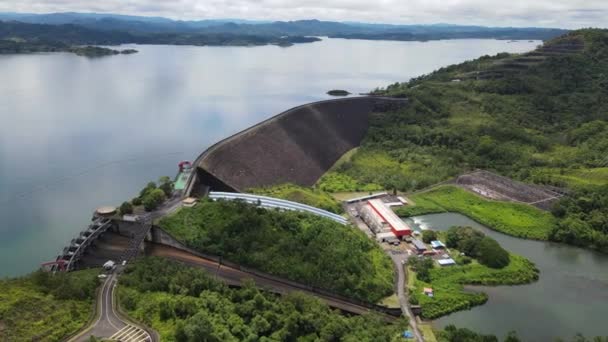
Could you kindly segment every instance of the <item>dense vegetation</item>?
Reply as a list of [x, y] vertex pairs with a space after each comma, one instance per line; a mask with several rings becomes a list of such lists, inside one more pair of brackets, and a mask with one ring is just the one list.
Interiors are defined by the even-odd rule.
[[[608, 102], [602, 100], [608, 96], [608, 30], [589, 30], [576, 31], [550, 41], [537, 51], [522, 55], [499, 54], [440, 69], [432, 74], [377, 90], [377, 94], [407, 97], [411, 105], [398, 111], [374, 115], [368, 135], [350, 163], [345, 163], [335, 171], [361, 184], [378, 184], [387, 189], [410, 190], [419, 189], [472, 169], [488, 169], [522, 181], [573, 188], [586, 184], [605, 184], [608, 149]], [[606, 241], [606, 233], [587, 221], [568, 233], [572, 237], [565, 237], [561, 229], [549, 234], [555, 226], [548, 218], [542, 216], [540, 222], [520, 222], [529, 228], [489, 225], [494, 228], [522, 237], [554, 239], [602, 249], [590, 241], [592, 235], [594, 240]], [[578, 201], [580, 192], [574, 191], [574, 201]], [[587, 182], [584, 174], [592, 174], [591, 181]]]
[[506, 267], [510, 261], [508, 252], [501, 247], [495, 240], [476, 230], [471, 227], [451, 227], [446, 234], [446, 246], [449, 248], [455, 248], [467, 256], [476, 258], [482, 265], [497, 269]]
[[335, 213], [339, 214], [343, 212], [343, 209], [339, 202], [337, 201], [326, 192], [313, 189], [292, 184], [284, 184], [271, 187], [251, 189], [248, 192], [266, 196], [275, 197], [308, 205]]
[[160, 221], [159, 225], [188, 246], [204, 253], [221, 256], [233, 262], [296, 281], [325, 289], [350, 297], [375, 303], [393, 292], [393, 270], [391, 262], [378, 246], [358, 230], [348, 226], [343, 226], [333, 221], [304, 213], [267, 210], [241, 202], [209, 201], [200, 203], [195, 208], [184, 208], [175, 214]]
[[80, 56], [91, 57], [99, 57], [116, 55], [121, 54], [130, 54], [137, 53], [137, 50], [130, 49], [122, 50], [117, 50], [106, 48], [94, 46], [84, 46], [80, 47], [71, 47], [68, 51]]
[[[414, 256], [409, 259], [408, 264], [410, 270], [408, 284], [411, 304], [420, 304], [422, 308], [422, 317], [429, 319], [437, 318], [456, 311], [468, 309], [474, 306], [484, 304], [487, 300], [487, 294], [479, 292], [464, 291], [463, 285], [516, 285], [534, 282], [538, 279], [538, 271], [532, 262], [520, 256], [507, 253], [505, 265], [504, 251], [496, 242], [469, 228], [453, 228], [445, 237], [452, 247], [455, 243], [457, 248], [451, 247], [450, 253], [458, 265], [449, 267], [437, 267], [432, 259]], [[423, 293], [423, 289], [428, 287], [434, 289], [434, 297], [428, 297]], [[472, 251], [465, 256], [461, 256], [457, 247]], [[495, 255], [501, 262], [495, 265]], [[493, 267], [481, 264], [482, 260]]]
[[556, 204], [553, 210], [555, 216], [562, 218], [559, 223], [550, 233], [550, 238], [555, 241], [559, 241], [580, 246], [588, 246], [608, 254], [608, 185], [602, 186], [592, 186], [579, 189], [571, 196], [566, 197]]
[[60, 273], [52, 274], [38, 271], [30, 275], [19, 278], [7, 280], [0, 280], [0, 341], [32, 341], [36, 340], [53, 341], [59, 341], [81, 328], [90, 318], [92, 314], [94, 296], [98, 283], [95, 271], [83, 271], [68, 273]]
[[231, 289], [210, 277], [201, 271], [181, 264], [158, 258], [146, 258], [129, 267], [120, 279], [119, 296], [121, 305], [135, 318], [149, 325], [160, 333], [162, 341], [254, 341], [398, 341], [400, 335], [407, 327], [407, 321], [401, 320], [393, 324], [388, 324], [373, 315], [349, 317], [338, 314], [316, 299], [299, 293], [295, 293], [280, 297], [260, 291], [247, 281], [241, 289]]
[[557, 223], [556, 219], [549, 213], [528, 205], [516, 203], [487, 200], [479, 196], [454, 186], [441, 186], [429, 191], [412, 195], [411, 199], [415, 202], [415, 206], [408, 206], [398, 209], [397, 213], [402, 216], [409, 216], [433, 213], [448, 212], [457, 212], [467, 216], [478, 222], [503, 233], [519, 237], [543, 240], [548, 239], [550, 233]]

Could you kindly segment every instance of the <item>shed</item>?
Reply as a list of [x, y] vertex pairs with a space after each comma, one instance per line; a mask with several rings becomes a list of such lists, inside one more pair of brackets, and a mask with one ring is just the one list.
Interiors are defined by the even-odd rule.
[[438, 264], [443, 267], [456, 265], [456, 263], [453, 259], [449, 258], [447, 259], [443, 259], [437, 260]]
[[421, 253], [427, 250], [427, 248], [425, 244], [421, 241], [413, 238], [412, 243], [417, 251], [420, 253]]
[[384, 233], [378, 233], [376, 236], [377, 241], [384, 242], [389, 242], [397, 240], [399, 240], [393, 232], [386, 232]]
[[446, 246], [440, 241], [431, 241], [431, 247], [434, 249], [445, 249]]
[[424, 288], [423, 290], [423, 294], [429, 296], [427, 297], [432, 297], [434, 296], [434, 292], [432, 288]]

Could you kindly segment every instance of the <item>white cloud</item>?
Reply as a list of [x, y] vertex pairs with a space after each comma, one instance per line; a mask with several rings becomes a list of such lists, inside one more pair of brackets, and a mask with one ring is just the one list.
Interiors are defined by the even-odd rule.
[[491, 25], [498, 26], [537, 26], [570, 28], [589, 27], [604, 27], [608, 12], [608, 1], [604, 0], [445, 0], [257, 0], [106, 0], [99, 1], [83, 0], [0, 0], [0, 11], [45, 13], [73, 11], [84, 12], [98, 12], [153, 16], [162, 16], [179, 19], [241, 18], [248, 19], [281, 20], [309, 19], [314, 18], [323, 20], [356, 21], [408, 24], [425, 23], [445, 23]]

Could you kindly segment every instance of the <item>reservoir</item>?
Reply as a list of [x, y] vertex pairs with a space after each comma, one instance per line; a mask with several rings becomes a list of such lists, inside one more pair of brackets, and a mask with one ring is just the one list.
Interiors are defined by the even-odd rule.
[[59, 252], [89, 221], [94, 208], [104, 205], [116, 205], [135, 196], [146, 183], [164, 175], [175, 176], [178, 161], [192, 159], [214, 142], [294, 106], [328, 98], [325, 93], [331, 89], [345, 89], [353, 93], [364, 92], [427, 73], [444, 66], [499, 52], [522, 52], [532, 50], [539, 42], [513, 42], [490, 40], [464, 40], [421, 42], [395, 42], [325, 39], [321, 42], [284, 48], [275, 46], [247, 47], [122, 46], [139, 50], [137, 54], [90, 59], [66, 53], [0, 56], [0, 244], [0, 277], [24, 274], [35, 270], [41, 262], [53, 260]]
[[453, 226], [470, 226], [480, 230], [500, 243], [505, 249], [525, 257], [535, 263], [540, 272], [540, 281], [529, 285], [488, 287], [482, 286], [469, 287], [489, 294], [488, 303], [470, 310], [454, 313], [435, 321], [435, 327], [442, 328], [449, 324], [503, 337], [511, 330], [515, 330], [523, 341], [552, 341], [558, 338], [569, 339], [579, 332], [588, 337], [607, 335], [606, 318], [608, 311], [608, 256], [578, 248], [553, 243], [527, 240], [511, 237], [491, 230], [460, 214], [447, 213], [416, 217], [407, 220], [424, 228], [444, 231]]

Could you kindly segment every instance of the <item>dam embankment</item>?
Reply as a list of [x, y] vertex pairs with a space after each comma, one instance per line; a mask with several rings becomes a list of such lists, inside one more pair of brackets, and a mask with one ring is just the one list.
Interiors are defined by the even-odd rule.
[[189, 184], [187, 194], [200, 194], [209, 189], [220, 191], [241, 191], [249, 188], [268, 186], [285, 183], [292, 183], [304, 186], [311, 186], [346, 152], [360, 145], [368, 129], [372, 113], [399, 109], [407, 104], [407, 99], [401, 99], [367, 96], [330, 100], [312, 103], [293, 108], [223, 140], [215, 144], [201, 154], [195, 164], [197, 170]]

